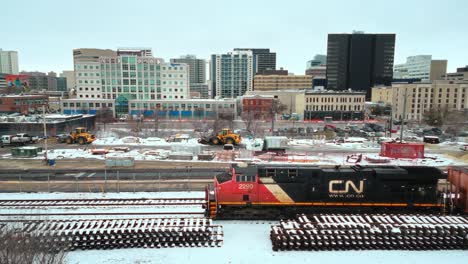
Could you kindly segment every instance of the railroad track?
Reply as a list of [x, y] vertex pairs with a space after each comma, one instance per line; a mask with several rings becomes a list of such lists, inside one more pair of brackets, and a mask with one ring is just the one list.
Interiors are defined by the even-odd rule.
[[0, 200], [0, 209], [4, 208], [21, 207], [88, 207], [111, 206], [186, 206], [202, 205], [206, 203], [204, 198], [143, 198], [138, 199], [51, 199], [29, 200]]
[[39, 238], [42, 244], [52, 243], [55, 247], [59, 247], [64, 250], [87, 249], [105, 249], [135, 247], [153, 248], [170, 247], [220, 247], [223, 242], [223, 235], [222, 226], [213, 224], [211, 219], [203, 218], [147, 218], [119, 219], [76, 220], [48, 221], [31, 221], [20, 223], [9, 223], [21, 237], [29, 238], [20, 242], [28, 243], [32, 239]]
[[270, 237], [274, 251], [281, 250], [381, 250], [402, 250], [429, 250], [468, 249], [468, 218], [460, 216], [414, 215], [370, 215], [364, 214], [360, 215], [334, 214], [318, 214], [314, 215], [298, 215], [295, 219], [283, 220], [277, 225], [271, 226]]

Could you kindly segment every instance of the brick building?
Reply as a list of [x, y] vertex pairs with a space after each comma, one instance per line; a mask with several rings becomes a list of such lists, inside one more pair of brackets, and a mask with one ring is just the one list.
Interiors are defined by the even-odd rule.
[[44, 95], [4, 95], [0, 97], [0, 113], [17, 113], [28, 114], [37, 110], [42, 111], [42, 107], [45, 106], [47, 110], [49, 104], [48, 100], [48, 96]]
[[270, 95], [262, 95], [264, 96], [256, 95], [247, 95], [242, 97], [242, 118], [245, 119], [251, 118], [256, 119], [271, 119], [271, 110], [272, 104], [274, 97]]

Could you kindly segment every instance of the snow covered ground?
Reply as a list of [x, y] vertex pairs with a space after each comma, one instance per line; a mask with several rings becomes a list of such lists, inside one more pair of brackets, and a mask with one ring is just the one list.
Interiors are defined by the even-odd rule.
[[109, 198], [121, 199], [132, 198], [130, 199], [147, 198], [205, 198], [205, 192], [194, 191], [192, 192], [136, 192], [104, 193], [0, 193], [0, 200], [24, 200], [47, 199], [95, 199], [104, 198], [111, 199]]
[[[93, 155], [89, 149], [56, 149], [48, 152], [48, 158], [57, 160], [64, 159], [98, 159], [103, 160], [107, 158], [116, 157], [124, 158], [125, 157], [132, 158], [138, 161], [150, 160], [161, 160], [169, 162], [174, 160], [167, 160], [170, 151], [162, 149], [135, 149], [128, 152], [112, 151], [105, 155]], [[311, 165], [355, 165], [356, 163], [352, 161], [348, 162], [347, 157], [353, 153], [338, 153], [318, 152], [321, 150], [311, 150], [310, 152], [291, 154], [287, 158], [285, 157], [278, 160], [271, 158], [264, 159], [263, 161], [258, 157], [253, 157], [251, 154], [246, 157], [241, 157], [240, 161], [281, 163], [296, 164], [294, 163], [302, 164], [307, 163]], [[452, 157], [440, 154], [434, 155], [429, 154], [427, 158], [419, 159], [390, 159], [390, 163], [384, 163], [390, 165], [413, 166], [436, 166], [443, 167], [453, 165], [466, 165], [466, 161], [458, 160]], [[376, 165], [365, 160], [366, 156], [374, 158], [379, 158], [378, 154], [364, 153], [360, 165]], [[361, 143], [343, 143], [346, 147], [357, 149], [355, 154], [359, 154], [360, 147]], [[195, 155], [194, 160], [184, 161], [187, 162], [214, 162], [212, 161], [198, 161]], [[11, 154], [5, 154], [2, 158], [12, 158]], [[42, 159], [44, 154], [39, 154], [35, 159]]]
[[165, 139], [156, 137], [141, 138], [139, 137], [128, 136], [123, 138], [109, 137], [99, 138], [92, 143], [92, 145], [96, 145], [113, 146], [117, 145], [140, 146], [142, 145], [147, 146], [162, 146], [183, 145], [201, 145], [198, 143], [198, 139], [193, 138], [188, 140], [184, 140], [183, 142], [167, 142]]
[[364, 149], [376, 149], [376, 150], [380, 149], [380, 145], [376, 142], [371, 142], [364, 138], [351, 137], [346, 139], [343, 143], [338, 143], [327, 141], [323, 139], [292, 139], [288, 142], [290, 146], [301, 146], [305, 147], [330, 148], [339, 150], [340, 149], [357, 149], [355, 150]]
[[466, 263], [468, 256], [468, 251], [322, 251], [318, 252], [310, 251], [300, 251], [278, 252], [272, 251], [269, 236], [270, 226], [276, 222], [258, 221], [214, 221], [213, 223], [223, 225], [224, 237], [224, 245], [219, 248], [173, 248], [151, 249], [123, 249], [99, 251], [95, 250], [70, 252], [67, 257], [68, 264], [87, 264], [100, 263], [104, 264], [117, 263], [121, 264], [134, 263], [163, 263], [167, 264], [194, 263], [267, 263], [271, 264], [298, 263], [325, 263], [329, 264], [338, 263], [387, 263], [391, 264], [438, 263], [446, 263], [457, 264]]
[[[57, 207], [35, 206], [34, 208], [28, 207], [0, 207], [1, 220], [42, 220], [46, 219], [50, 220], [61, 219], [97, 219], [110, 218], [114, 219], [121, 218], [136, 218], [183, 217], [197, 217], [203, 215], [181, 214], [175, 215], [167, 214], [153, 215], [137, 214], [140, 213], [152, 213], [156, 212], [163, 213], [171, 212], [190, 213], [203, 213], [204, 211], [201, 205], [185, 205], [173, 206], [175, 205], [165, 206], [161, 205], [145, 206], [127, 206], [123, 205], [119, 206], [97, 206], [62, 207], [64, 206]], [[137, 192], [133, 193], [123, 192], [121, 193], [0, 193], [0, 200], [27, 200], [66, 199], [95, 199], [104, 198], [108, 199], [113, 198], [121, 199], [130, 198], [136, 199], [143, 198], [205, 198], [205, 192]], [[107, 213], [131, 213], [131, 215], [98, 215], [48, 216], [31, 216], [23, 214], [61, 214], [65, 213], [80, 214]]]
[[[329, 264], [338, 263], [380, 263], [397, 264], [432, 263], [449, 263], [453, 264], [466, 263], [468, 256], [468, 251], [322, 251], [318, 252], [310, 251], [300, 251], [276, 252], [272, 251], [269, 236], [270, 226], [277, 221], [214, 221], [213, 224], [222, 225], [224, 233], [224, 245], [219, 248], [172, 248], [150, 249], [137, 248], [123, 249], [75, 251], [68, 253], [66, 261], [70, 264], [98, 264], [157, 263], [173, 264], [186, 263], [269, 263], [273, 264], [296, 263], [325, 263]], [[0, 193], [0, 199], [69, 199], [94, 198], [192, 198], [205, 196], [203, 192], [174, 192], [148, 193], [108, 193], [104, 194], [96, 193]], [[50, 217], [47, 219], [63, 219], [63, 217]], [[86, 216], [83, 219], [91, 219], [94, 217]], [[114, 220], [123, 216], [113, 216]], [[74, 219], [80, 218], [73, 215]], [[149, 216], [137, 216], [140, 218]]]
[[[120, 206], [116, 205], [114, 206], [106, 206], [86, 207], [82, 206], [78, 207], [75, 206], [71, 207], [41, 207], [37, 206], [33, 207], [18, 207], [14, 208], [10, 207], [4, 208], [5, 207], [0, 208], [0, 215], [36, 214], [81, 214], [106, 213], [106, 214], [127, 213], [135, 217], [139, 217], [138, 213], [144, 214], [147, 213], [171, 213], [175, 212], [182, 213], [199, 213], [201, 214], [205, 212], [201, 205], [179, 206], [162, 206], [158, 205], [146, 206]], [[173, 216], [175, 215], [167, 214]]]

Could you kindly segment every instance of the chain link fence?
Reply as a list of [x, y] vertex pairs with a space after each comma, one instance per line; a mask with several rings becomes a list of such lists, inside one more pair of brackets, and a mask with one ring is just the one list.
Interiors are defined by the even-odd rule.
[[202, 173], [194, 173], [189, 170], [183, 173], [179, 172], [175, 175], [172, 173], [146, 173], [143, 175], [126, 171], [124, 172], [116, 170], [97, 172], [68, 173], [70, 174], [57, 173], [51, 170], [50, 172], [32, 173], [27, 173], [7, 177], [3, 177], [0, 181], [0, 192], [88, 192], [92, 193], [103, 192], [150, 192], [173, 191], [203, 191], [208, 183], [213, 181], [214, 175], [199, 175]]

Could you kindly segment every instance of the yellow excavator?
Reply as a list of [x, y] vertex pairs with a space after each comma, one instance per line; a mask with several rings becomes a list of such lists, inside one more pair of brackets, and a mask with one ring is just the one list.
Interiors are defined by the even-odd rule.
[[74, 132], [70, 132], [70, 134], [66, 139], [66, 143], [69, 144], [77, 143], [81, 145], [92, 143], [96, 139], [95, 135], [92, 134], [87, 131], [87, 128], [83, 127], [76, 127]]
[[236, 145], [240, 144], [242, 139], [240, 135], [233, 132], [230, 129], [227, 128], [223, 129], [217, 134], [210, 137], [206, 137], [199, 139], [199, 143], [203, 144], [220, 145], [229, 144]]

